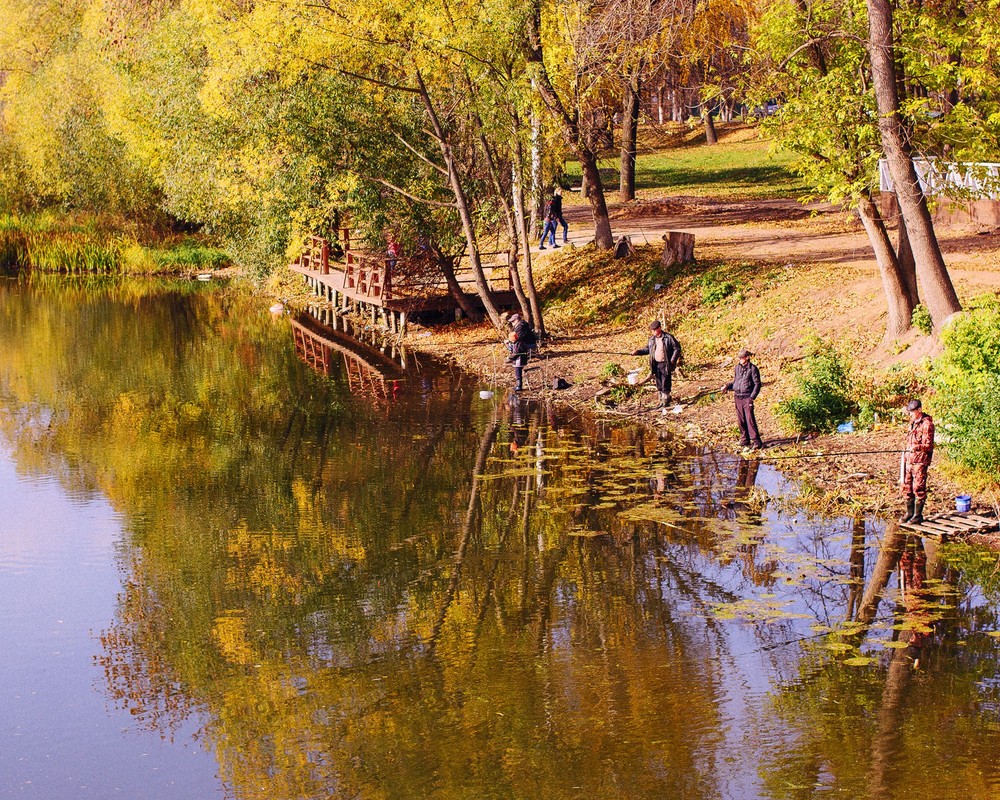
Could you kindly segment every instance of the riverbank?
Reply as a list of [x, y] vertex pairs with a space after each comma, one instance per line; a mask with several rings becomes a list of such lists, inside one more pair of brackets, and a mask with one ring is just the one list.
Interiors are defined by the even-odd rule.
[[[536, 278], [545, 304], [548, 338], [526, 372], [527, 394], [592, 412], [608, 419], [662, 426], [695, 442], [733, 451], [740, 450], [731, 398], [715, 391], [731, 379], [736, 353], [743, 346], [753, 351], [765, 383], [756, 412], [768, 446], [760, 456], [780, 461], [785, 472], [799, 479], [806, 504], [819, 510], [896, 516], [902, 507], [897, 488], [899, 460], [898, 452], [905, 437], [905, 419], [899, 408], [910, 396], [923, 396], [931, 413], [935, 405], [925, 386], [929, 360], [939, 352], [938, 340], [914, 330], [901, 340], [883, 342], [885, 308], [879, 276], [861, 227], [828, 206], [800, 214], [788, 201], [741, 202], [742, 211], [723, 201], [673, 199], [644, 214], [637, 205], [613, 211], [651, 239], [660, 228], [698, 231], [697, 264], [665, 271], [659, 266], [659, 247], [643, 245], [622, 261], [588, 247], [571, 246], [536, 257]], [[802, 439], [783, 422], [775, 406], [797, 393], [807, 353], [817, 340], [831, 344], [850, 367], [854, 389], [866, 400], [869, 429]], [[465, 322], [410, 331], [411, 346], [451, 360], [501, 390], [511, 385], [512, 377], [501, 342], [490, 325]], [[1000, 237], [991, 231], [953, 228], [941, 232], [941, 241], [961, 301], [1000, 291]], [[682, 343], [686, 360], [675, 378], [675, 402], [664, 416], [657, 408], [652, 386], [630, 387], [625, 376], [631, 369], [648, 378], [645, 358], [626, 355], [645, 345], [650, 319], [661, 319]], [[968, 493], [967, 482], [940, 454], [931, 468], [928, 513], [953, 509], [955, 494]], [[976, 509], [995, 512], [996, 498], [974, 493]], [[851, 452], [857, 455], [817, 459], [817, 453]], [[558, 377], [570, 384], [563, 390], [551, 388]]]
[[204, 235], [178, 230], [167, 220], [145, 224], [112, 216], [39, 212], [28, 214], [0, 214], [0, 269], [28, 269], [38, 272], [83, 275], [190, 276], [208, 273], [228, 278], [235, 273], [229, 256]]

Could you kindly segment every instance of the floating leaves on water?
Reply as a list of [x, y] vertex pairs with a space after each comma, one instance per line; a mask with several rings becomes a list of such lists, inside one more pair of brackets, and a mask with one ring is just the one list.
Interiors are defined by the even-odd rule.
[[848, 652], [855, 649], [853, 645], [845, 642], [826, 642], [824, 645], [825, 648], [833, 652]]
[[896, 640], [890, 641], [885, 641], [881, 643], [884, 648], [891, 649], [904, 649], [908, 647], [909, 643], [904, 641]]
[[986, 633], [986, 635], [995, 638], [1000, 638], [1000, 631], [990, 631]]
[[775, 601], [774, 599], [766, 600], [759, 598], [747, 598], [729, 603], [721, 603], [713, 605], [713, 614], [721, 619], [734, 619], [739, 618], [751, 621], [770, 623], [795, 619], [809, 619], [810, 615], [791, 611], [788, 607], [794, 602], [790, 599]]
[[870, 664], [874, 661], [874, 658], [866, 656], [855, 656], [844, 660], [840, 662], [847, 666], [866, 666]]

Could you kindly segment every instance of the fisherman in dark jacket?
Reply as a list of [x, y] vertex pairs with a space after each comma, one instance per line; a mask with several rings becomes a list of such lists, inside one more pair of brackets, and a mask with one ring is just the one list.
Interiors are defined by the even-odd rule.
[[672, 384], [672, 373], [681, 358], [681, 348], [679, 343], [673, 335], [664, 331], [660, 322], [656, 320], [649, 325], [651, 333], [646, 347], [634, 351], [632, 355], [648, 355], [650, 370], [659, 393], [660, 406], [665, 407], [670, 403], [670, 399]]
[[738, 362], [735, 367], [734, 380], [722, 387], [722, 391], [733, 391], [738, 422], [741, 435], [741, 446], [757, 449], [763, 447], [754, 411], [754, 402], [761, 389], [761, 380], [759, 370], [750, 360], [752, 353], [743, 348], [738, 354]]
[[521, 392], [523, 388], [523, 371], [528, 362], [531, 352], [537, 348], [537, 341], [534, 331], [521, 317], [519, 313], [514, 313], [509, 316], [508, 321], [511, 328], [507, 343], [507, 349], [511, 354], [508, 361], [514, 365], [515, 379], [514, 392]]

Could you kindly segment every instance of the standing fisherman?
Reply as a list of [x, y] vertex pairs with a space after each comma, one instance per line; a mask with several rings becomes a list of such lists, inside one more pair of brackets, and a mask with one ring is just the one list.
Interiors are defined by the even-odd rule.
[[680, 344], [672, 334], [663, 331], [660, 321], [654, 320], [650, 325], [650, 336], [646, 347], [634, 351], [631, 355], [649, 355], [650, 370], [659, 393], [660, 406], [665, 408], [670, 402], [672, 383], [672, 373], [678, 364], [682, 353]]
[[514, 313], [509, 316], [508, 321], [511, 328], [506, 345], [508, 350], [511, 354], [507, 360], [514, 365], [515, 381], [514, 392], [521, 392], [523, 388], [523, 371], [528, 362], [531, 352], [537, 348], [537, 341], [534, 331], [521, 317], [519, 313]]
[[922, 405], [920, 399], [912, 399], [906, 407], [910, 421], [904, 455], [904, 466], [902, 478], [902, 490], [907, 502], [906, 512], [899, 522], [920, 525], [923, 521], [923, 511], [927, 494], [926, 484], [928, 468], [932, 458], [934, 446], [934, 426], [933, 419], [922, 411]]
[[752, 353], [746, 349], [741, 349], [738, 354], [738, 362], [735, 367], [734, 380], [722, 387], [722, 392], [733, 390], [737, 416], [741, 437], [740, 442], [741, 446], [759, 449], [763, 447], [754, 410], [754, 402], [761, 389], [761, 380], [758, 368], [750, 360]]

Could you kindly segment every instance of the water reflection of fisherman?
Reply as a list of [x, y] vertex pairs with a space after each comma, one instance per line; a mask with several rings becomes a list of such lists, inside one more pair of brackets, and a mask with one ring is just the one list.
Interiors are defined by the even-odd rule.
[[922, 540], [919, 536], [908, 536], [899, 563], [899, 576], [902, 601], [907, 613], [910, 637], [907, 643], [912, 650], [911, 656], [917, 659], [920, 650], [926, 643], [930, 635], [930, 618], [923, 590], [927, 575], [927, 559]]
[[650, 489], [655, 499], [660, 499], [667, 488], [667, 476], [662, 464], [656, 464], [653, 473], [648, 480]]
[[744, 511], [748, 509], [751, 495], [756, 485], [756, 481], [760, 465], [760, 461], [756, 459], [748, 459], [740, 458], [737, 465], [736, 484], [735, 482], [733, 500], [727, 504], [729, 509], [734, 512]]
[[760, 461], [756, 459], [745, 459], [741, 458], [738, 463], [736, 489], [736, 493], [737, 497], [746, 498], [755, 487], [758, 472], [760, 465]]
[[512, 454], [516, 455], [522, 447], [526, 444], [528, 436], [528, 429], [525, 423], [524, 410], [523, 404], [518, 396], [514, 395], [510, 398], [511, 417], [510, 442], [509, 447]]

